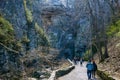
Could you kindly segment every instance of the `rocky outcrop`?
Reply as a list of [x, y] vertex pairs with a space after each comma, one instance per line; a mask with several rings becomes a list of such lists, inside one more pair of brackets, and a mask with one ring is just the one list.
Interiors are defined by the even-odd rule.
[[[84, 52], [83, 48], [86, 48], [86, 44], [87, 46], [91, 39], [91, 28], [95, 29], [95, 28], [99, 29], [108, 25], [111, 20], [111, 18], [114, 14], [115, 15], [119, 14], [120, 1], [118, 0], [110, 0], [112, 1], [104, 0], [97, 0], [99, 1], [91, 0], [79, 0], [81, 1], [75, 0], [76, 1], [70, 0], [65, 1], [63, 0], [46, 0], [48, 1], [38, 0], [35, 1], [31, 0], [19, 0], [16, 2], [15, 0], [11, 1], [7, 0], [9, 1], [4, 1], [0, 2], [0, 13], [14, 25], [16, 36], [17, 39], [21, 39], [24, 35], [27, 35], [27, 38], [31, 41], [27, 43], [26, 43], [25, 47], [29, 47], [26, 49], [32, 49], [38, 46], [39, 45], [39, 41], [37, 40], [41, 40], [39, 36], [34, 27], [36, 23], [42, 28], [44, 29], [45, 34], [47, 34], [49, 41], [50, 42], [52, 47], [58, 48], [63, 51], [61, 51], [61, 55], [66, 53], [65, 49], [69, 49], [71, 53], [68, 52], [68, 54], [70, 54], [73, 56], [72, 54], [79, 52], [79, 54]], [[27, 22], [31, 19], [32, 22], [30, 23]], [[45, 44], [44, 39], [48, 39], [44, 37], [43, 42]]]
[[63, 69], [59, 69], [52, 72], [50, 78], [47, 80], [55, 80], [60, 77], [65, 75], [72, 71], [75, 67], [75, 66], [72, 61], [68, 59], [68, 61], [71, 65]]
[[[28, 43], [24, 43], [25, 45], [23, 46], [27, 48], [24, 50], [29, 49], [30, 49], [30, 50], [35, 48], [42, 43], [38, 41], [38, 39], [42, 39], [40, 40], [44, 42], [45, 43], [44, 41], [47, 41], [45, 40], [48, 38], [44, 38], [44, 40], [43, 39], [41, 35], [38, 35], [40, 34], [36, 32], [39, 30], [36, 30], [35, 26], [36, 22], [38, 24], [38, 28], [43, 28], [39, 26], [43, 25], [41, 24], [41, 20], [40, 16], [37, 15], [40, 15], [39, 8], [39, 7], [37, 7], [37, 12], [36, 10], [36, 6], [39, 6], [35, 4], [37, 4], [36, 0], [33, 4], [32, 1], [27, 0], [23, 0], [15, 1], [16, 0], [11, 1], [7, 0], [8, 1], [1, 1], [0, 4], [0, 14], [5, 18], [8, 20], [9, 20], [10, 23], [13, 24], [14, 29], [15, 31], [16, 39], [19, 40], [23, 39], [26, 36], [29, 41]], [[31, 23], [29, 22], [30, 20], [31, 22]]]
[[22, 65], [20, 59], [20, 55], [17, 53], [13, 51], [8, 48], [4, 47], [6, 46], [0, 45], [0, 78], [4, 80], [10, 79], [8, 80], [18, 79], [22, 77]]
[[99, 77], [100, 75], [101, 79], [106, 80], [116, 80], [114, 79], [113, 78], [108, 76], [108, 75], [103, 72], [98, 70], [97, 73]]
[[[109, 25], [112, 19], [112, 16], [119, 14], [119, 9], [116, 8], [119, 8], [120, 5], [119, 2], [118, 2], [114, 0], [110, 1], [106, 0], [96, 0], [98, 1], [92, 0], [82, 0], [80, 1], [76, 1], [76, 5], [78, 6], [74, 7], [77, 9], [76, 14], [75, 20], [76, 19], [77, 19], [77, 23], [78, 27], [77, 30], [76, 45], [76, 49], [75, 47], [76, 51], [82, 52], [81, 53], [85, 51], [83, 49], [85, 48], [86, 49], [85, 45], [86, 46], [87, 44], [87, 48], [89, 48], [91, 44], [92, 43], [90, 43], [93, 36], [91, 35], [97, 35], [93, 33], [99, 32], [108, 25]], [[82, 48], [83, 51], [79, 50]], [[112, 13], [115, 12], [115, 14]], [[117, 4], [119, 5], [116, 5]]]
[[[110, 39], [108, 46], [109, 58], [105, 59], [105, 61], [102, 61], [104, 62], [98, 64], [100, 72], [98, 71], [99, 74], [103, 74], [103, 75], [100, 75], [104, 77], [104, 76], [108, 76], [114, 78], [115, 80], [119, 80], [120, 79], [119, 75], [120, 76], [119, 72], [120, 74], [120, 67], [119, 69], [120, 61], [119, 63], [120, 55], [120, 49], [119, 51], [120, 45], [119, 46], [120, 42], [120, 38], [119, 37], [115, 38], [117, 37], [114, 37]], [[104, 75], [104, 72], [106, 74], [108, 75]], [[97, 56], [96, 59], [97, 61]]]
[[[21, 54], [24, 55], [26, 54], [26, 51], [35, 49], [39, 46], [49, 46], [60, 50], [60, 53], [57, 58], [61, 58], [63, 57], [72, 59], [76, 53], [81, 56], [83, 52], [84, 54], [85, 49], [89, 47], [90, 46], [89, 42], [91, 41], [91, 36], [94, 32], [91, 31], [91, 27], [95, 32], [100, 32], [101, 28], [106, 27], [110, 23], [113, 16], [116, 16], [120, 14], [120, 0], [16, 0], [3, 0], [5, 1], [0, 0], [0, 15], [11, 23], [15, 32], [15, 42], [18, 41], [19, 43], [18, 49]], [[4, 54], [6, 52], [4, 48], [0, 50], [4, 50], [1, 54], [6, 57]], [[6, 56], [11, 58], [12, 58], [11, 55], [10, 55]], [[4, 61], [4, 58], [1, 58], [1, 61]], [[13, 46], [7, 46], [11, 48]]]
[[[95, 31], [96, 27], [99, 32], [103, 27], [105, 27], [110, 24], [111, 20], [112, 20], [112, 16], [120, 14], [119, 13], [119, 9], [120, 3], [119, 3], [120, 1], [114, 0], [110, 1], [104, 0], [100, 1], [102, 0], [94, 1], [96, 0], [87, 1], [89, 0], [79, 0], [81, 1], [76, 0], [74, 1], [70, 0], [64, 1], [64, 3], [60, 0], [56, 1], [54, 2], [56, 3], [49, 3], [49, 5], [54, 7], [46, 8], [48, 6], [44, 6], [42, 7], [43, 9], [43, 15], [41, 16], [47, 16], [42, 19], [44, 23], [42, 24], [45, 26], [44, 28], [49, 36], [50, 42], [53, 47], [58, 48], [62, 51], [61, 52], [60, 56], [70, 55], [74, 56], [74, 53], [78, 53], [79, 54], [84, 53], [85, 49], [89, 47], [91, 45], [89, 44], [91, 40], [92, 34], [94, 35], [92, 31], [93, 30]], [[47, 5], [48, 3], [44, 3], [44, 5], [46, 4]], [[66, 54], [66, 50], [67, 48], [67, 52]], [[50, 1], [53, 2], [52, 0]], [[61, 13], [58, 12], [60, 11]], [[70, 46], [72, 47], [67, 47]], [[57, 16], [56, 14], [57, 12]], [[69, 58], [71, 58], [70, 56]], [[61, 1], [61, 4], [60, 2]], [[54, 11], [55, 10], [57, 11]]]
[[11, 1], [8, 0], [4, 1], [0, 1], [0, 14], [6, 18], [8, 20], [10, 20], [8, 21], [14, 25], [15, 32], [16, 34], [16, 38], [20, 39], [21, 37], [22, 39], [23, 33], [27, 28], [26, 25], [25, 11], [24, 10], [23, 4], [23, 0], [19, 0], [17, 1], [13, 0]]

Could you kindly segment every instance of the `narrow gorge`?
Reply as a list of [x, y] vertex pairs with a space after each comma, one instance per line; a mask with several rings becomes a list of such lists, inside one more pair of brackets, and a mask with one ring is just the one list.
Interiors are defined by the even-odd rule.
[[[109, 54], [112, 50], [110, 45], [115, 44], [111, 41], [116, 41], [117, 48], [116, 48], [118, 52], [112, 52], [117, 54], [120, 55], [119, 49], [120, 45], [120, 40], [119, 42], [120, 36], [120, 0], [0, 0], [0, 80], [29, 80], [29, 78], [37, 78], [38, 80], [42, 80], [46, 79], [46, 80], [50, 77], [51, 71], [59, 68], [60, 67], [57, 65], [62, 65], [63, 63], [67, 59], [73, 60], [74, 56], [81, 57], [82, 57], [87, 60], [87, 59], [92, 58], [97, 54], [99, 55], [99, 61], [102, 62], [102, 61], [109, 62]], [[120, 70], [120, 66], [119, 64], [117, 70], [119, 70], [117, 73], [119, 74]], [[120, 58], [119, 56], [118, 58], [114, 61], [119, 62]]]

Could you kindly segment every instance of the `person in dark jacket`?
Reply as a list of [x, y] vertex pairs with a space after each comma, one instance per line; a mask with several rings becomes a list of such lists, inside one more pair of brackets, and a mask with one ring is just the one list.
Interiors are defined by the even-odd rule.
[[77, 63], [77, 59], [78, 58], [74, 57], [74, 62], [75, 66]]
[[92, 65], [93, 64], [92, 76], [94, 79], [95, 77], [95, 76], [97, 69], [97, 65], [93, 59], [92, 63], [93, 61]]
[[91, 76], [93, 68], [93, 63], [92, 65], [91, 60], [89, 60], [86, 66], [87, 70], [87, 72], [88, 80], [91, 80]]
[[81, 67], [83, 63], [83, 59], [81, 57], [80, 62]]

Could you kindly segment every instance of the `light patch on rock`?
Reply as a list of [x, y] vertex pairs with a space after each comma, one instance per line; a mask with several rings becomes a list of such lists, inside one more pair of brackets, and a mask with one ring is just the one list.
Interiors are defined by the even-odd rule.
[[28, 78], [28, 80], [38, 80], [35, 78]]
[[120, 43], [119, 42], [116, 46], [116, 47], [120, 47]]

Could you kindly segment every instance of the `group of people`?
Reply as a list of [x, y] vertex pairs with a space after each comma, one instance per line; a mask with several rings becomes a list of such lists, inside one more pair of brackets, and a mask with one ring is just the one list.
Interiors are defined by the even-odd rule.
[[74, 63], [75, 65], [79, 63], [80, 61], [80, 64], [82, 67], [83, 59], [79, 57], [74, 57]]
[[[95, 75], [97, 70], [97, 65], [93, 59], [90, 59], [87, 64], [86, 66], [87, 70], [87, 72], [88, 80], [95, 79]], [[74, 57], [74, 64], [76, 65], [80, 63], [81, 67], [83, 63], [83, 59], [78, 57]]]
[[94, 60], [89, 60], [86, 66], [87, 70], [87, 72], [88, 80], [91, 80], [92, 78], [95, 79], [95, 74], [97, 70], [97, 66]]

